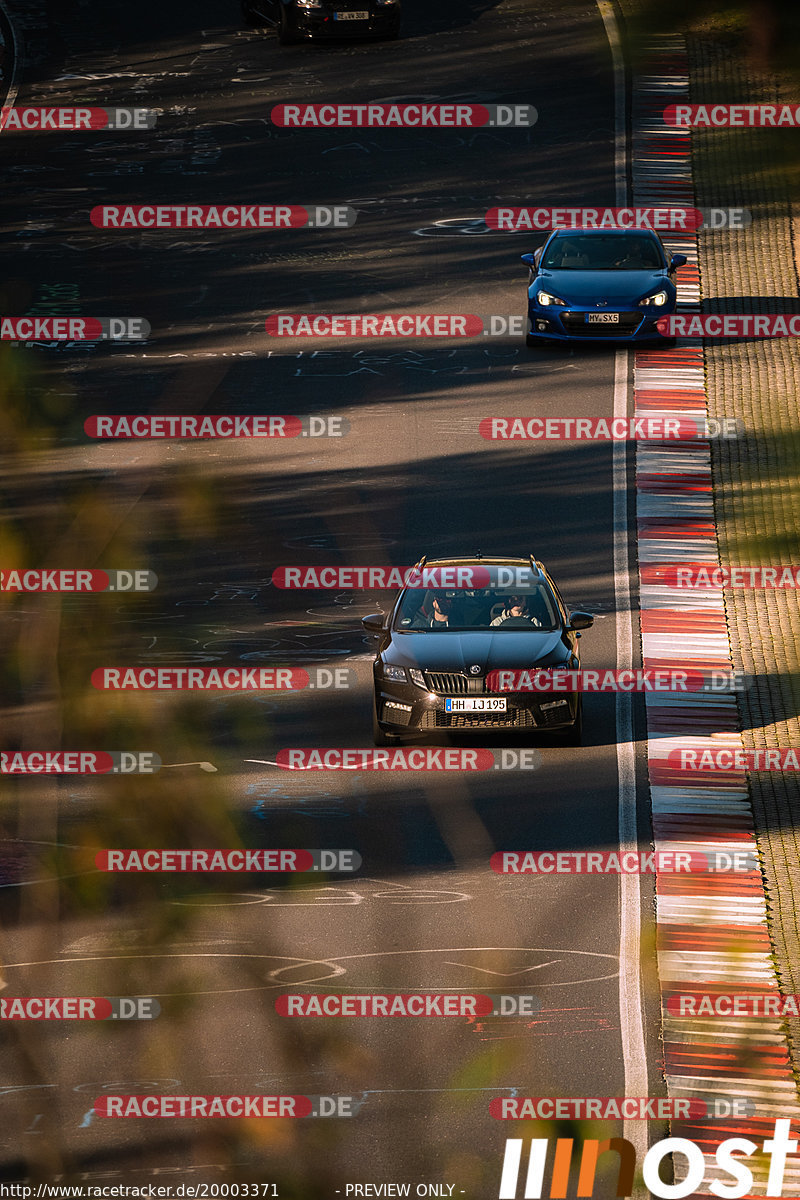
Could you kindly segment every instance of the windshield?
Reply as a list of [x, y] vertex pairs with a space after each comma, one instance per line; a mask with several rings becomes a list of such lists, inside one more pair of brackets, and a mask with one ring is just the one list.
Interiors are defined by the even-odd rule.
[[649, 235], [632, 234], [627, 236], [566, 234], [555, 236], [550, 242], [540, 265], [545, 268], [560, 270], [635, 270], [662, 269], [664, 264], [658, 243]]
[[394, 629], [407, 632], [461, 632], [471, 630], [512, 631], [553, 631], [561, 626], [556, 605], [548, 590], [540, 583], [512, 591], [487, 589], [469, 590], [452, 590], [421, 588], [406, 588], [395, 616]]

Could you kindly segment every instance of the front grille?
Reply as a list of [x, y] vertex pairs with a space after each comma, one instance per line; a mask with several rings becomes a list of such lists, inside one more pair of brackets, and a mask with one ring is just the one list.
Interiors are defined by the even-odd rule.
[[554, 709], [549, 709], [543, 712], [541, 710], [537, 711], [538, 724], [545, 727], [554, 726], [563, 724], [565, 720], [569, 720], [571, 715], [568, 706], [560, 706]]
[[441, 710], [426, 710], [423, 714], [420, 726], [422, 730], [460, 729], [465, 730], [494, 729], [512, 729], [535, 728], [537, 724], [532, 710], [521, 708], [513, 708], [505, 713], [488, 713], [456, 714], [446, 713]]
[[609, 324], [590, 324], [585, 321], [585, 313], [580, 313], [565, 313], [561, 317], [562, 324], [568, 333], [583, 337], [609, 337], [630, 336], [637, 330], [644, 318], [639, 313], [626, 312], [620, 313], [619, 323]]
[[424, 677], [428, 690], [435, 693], [450, 695], [478, 695], [486, 693], [485, 677], [472, 678], [456, 673], [425, 672]]

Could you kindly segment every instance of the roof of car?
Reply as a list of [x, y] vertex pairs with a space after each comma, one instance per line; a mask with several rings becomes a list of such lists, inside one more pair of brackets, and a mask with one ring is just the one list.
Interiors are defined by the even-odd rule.
[[[425, 566], [470, 565], [478, 566], [487, 564], [500, 565], [513, 565], [532, 566], [531, 558], [527, 556], [495, 556], [471, 555], [473, 556], [437, 558], [425, 558]], [[540, 568], [542, 564], [537, 564]]]
[[623, 228], [570, 227], [568, 228], [560, 228], [553, 230], [551, 235], [568, 236], [577, 234], [590, 236], [649, 235], [658, 239], [656, 231], [650, 228], [629, 229]]

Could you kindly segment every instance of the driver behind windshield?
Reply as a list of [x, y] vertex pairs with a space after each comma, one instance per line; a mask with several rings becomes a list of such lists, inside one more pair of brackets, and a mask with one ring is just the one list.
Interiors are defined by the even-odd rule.
[[433, 596], [430, 609], [426, 609], [424, 606], [419, 609], [411, 624], [411, 629], [448, 629], [453, 606], [453, 599], [442, 592], [436, 592]]
[[514, 619], [521, 619], [528, 620], [534, 626], [538, 628], [552, 627], [552, 618], [539, 591], [530, 595], [511, 595], [505, 598], [503, 610], [490, 622], [490, 627], [501, 626], [504, 622]]
[[490, 622], [490, 626], [496, 626], [511, 618], [518, 617], [530, 617], [528, 601], [526, 597], [518, 595], [513, 595], [506, 598], [503, 611]]

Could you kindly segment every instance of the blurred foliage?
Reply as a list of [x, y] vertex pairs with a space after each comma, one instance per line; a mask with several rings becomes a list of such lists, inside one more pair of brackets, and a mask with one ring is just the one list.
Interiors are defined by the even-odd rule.
[[731, 3], [722, 3], [718, 0], [671, 0], [666, 4], [658, 0], [638, 0], [635, 4], [626, 2], [626, 23], [634, 58], [641, 53], [642, 44], [655, 34], [683, 32], [725, 37], [730, 39], [734, 47], [756, 70], [785, 72], [800, 80], [800, 7], [795, 0], [741, 0]]

